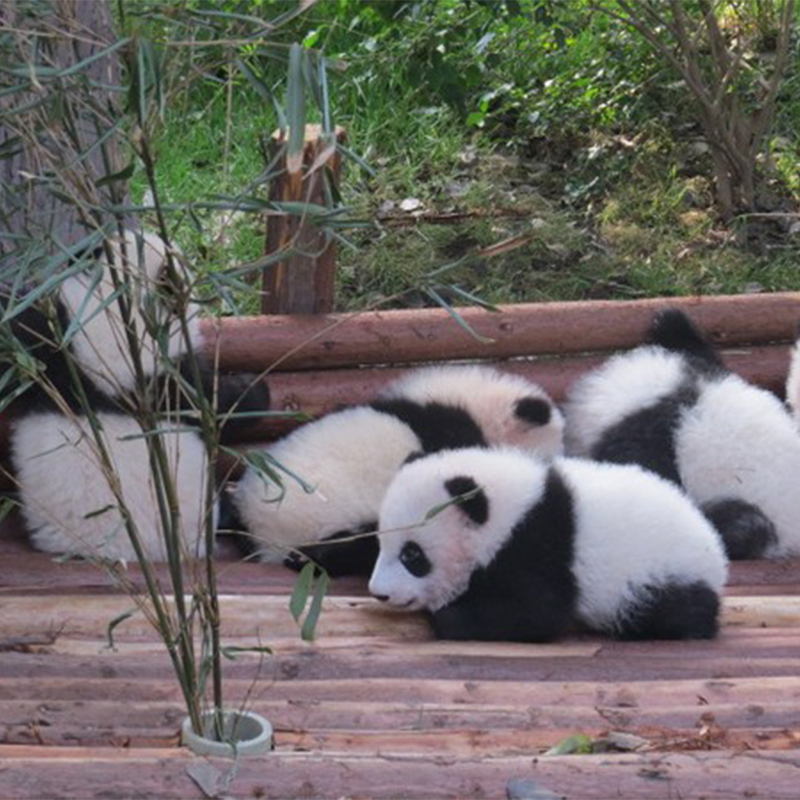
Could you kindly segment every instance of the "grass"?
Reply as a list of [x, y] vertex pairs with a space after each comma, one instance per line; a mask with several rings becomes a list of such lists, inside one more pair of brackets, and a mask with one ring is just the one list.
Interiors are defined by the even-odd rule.
[[[579, 117], [590, 108], [594, 82], [610, 81], [600, 70], [604, 46], [624, 54], [633, 44], [615, 37], [582, 43], [592, 57], [580, 77], [567, 70], [537, 100], [535, 90], [522, 87], [523, 72], [486, 57], [483, 62], [471, 56], [468, 41], [455, 45], [441, 32], [478, 19], [445, 2], [434, 27], [418, 18], [385, 30], [366, 5], [343, 2], [361, 15], [349, 30], [330, 4], [317, 9], [324, 23], [307, 23], [298, 33], [326, 46], [347, 69], [330, 71], [333, 120], [347, 129], [347, 146], [370, 164], [372, 175], [352, 162], [346, 165], [339, 190], [352, 219], [375, 224], [341, 231], [347, 242], [338, 247], [338, 308], [352, 311], [393, 297], [392, 305], [429, 303], [418, 288], [433, 269], [514, 235], [529, 234], [529, 243], [486, 262], [480, 260], [447, 273], [447, 279], [492, 303], [800, 289], [800, 234], [788, 235], [773, 222], [725, 231], [714, 215], [708, 153], [693, 149], [697, 129], [684, 119], [689, 107], [679, 101], [662, 110], [663, 97], [681, 94], [661, 75], [639, 67], [646, 91], [618, 117], [598, 118], [592, 130], [577, 131], [569, 125], [569, 104], [578, 102]], [[168, 200], [186, 201], [239, 192], [258, 176], [264, 166], [261, 142], [279, 124], [271, 106], [239, 79], [230, 116], [225, 85], [200, 85], [168, 111], [159, 141], [158, 176]], [[457, 104], [435, 97], [430, 85], [412, 80], [408, 67], [412, 55], [422, 58], [433, 76], [432, 56], [444, 51], [443, 70], [454, 45], [496, 81], [513, 76], [502, 96], [522, 98], [513, 109], [514, 135], [506, 137], [503, 126], [469, 127]], [[264, 220], [254, 215], [204, 212], [195, 218], [175, 217], [176, 238], [202, 273], [256, 261], [264, 252]], [[777, 194], [795, 208], [800, 192], [800, 106], [790, 91], [778, 110], [773, 160]], [[518, 124], [525, 116], [525, 102], [534, 102], [549, 119], [545, 137]], [[524, 45], [520, 20], [496, 37], [500, 48]], [[536, 69], [555, 69], [580, 55], [580, 47], [563, 59], [552, 46]], [[259, 303], [256, 291], [246, 289], [236, 294], [241, 310], [256, 313]], [[139, 175], [134, 180], [133, 197], [140, 200], [145, 188]], [[412, 198], [420, 202], [417, 210], [403, 212], [401, 202]], [[787, 76], [788, 89], [797, 83], [796, 69]], [[272, 80], [279, 87], [280, 64]], [[458, 221], [437, 219], [460, 214]]]

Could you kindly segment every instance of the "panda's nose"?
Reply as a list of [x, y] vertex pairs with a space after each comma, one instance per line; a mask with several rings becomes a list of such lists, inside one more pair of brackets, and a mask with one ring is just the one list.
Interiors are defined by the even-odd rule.
[[377, 594], [372, 595], [378, 600], [382, 602], [386, 602], [390, 599], [388, 595]]

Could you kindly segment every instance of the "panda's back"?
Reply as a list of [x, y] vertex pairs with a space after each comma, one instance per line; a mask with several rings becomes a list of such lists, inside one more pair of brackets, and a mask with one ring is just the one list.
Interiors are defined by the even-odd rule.
[[626, 603], [636, 602], [637, 588], [650, 585], [663, 585], [676, 580], [683, 583], [703, 582], [716, 592], [720, 591], [726, 579], [726, 558], [719, 539], [711, 525], [676, 486], [634, 465], [603, 464], [579, 459], [560, 459], [555, 465], [571, 489], [575, 519], [574, 571], [579, 587], [578, 613], [581, 618], [593, 627], [612, 627]]
[[[242, 520], [262, 551], [264, 560], [282, 560], [289, 549], [323, 539], [335, 533], [375, 523], [383, 494], [407, 457], [421, 447], [418, 438], [409, 427], [395, 417], [363, 405], [335, 412], [300, 428], [268, 448], [269, 454], [292, 474], [282, 474], [283, 488], [264, 482], [255, 469], [248, 470], [236, 490], [237, 504]], [[305, 488], [290, 475], [296, 476], [306, 483]]]

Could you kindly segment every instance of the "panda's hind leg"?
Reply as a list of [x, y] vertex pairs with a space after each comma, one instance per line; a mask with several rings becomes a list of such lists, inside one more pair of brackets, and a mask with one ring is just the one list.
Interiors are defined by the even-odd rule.
[[729, 560], [754, 559], [763, 557], [769, 548], [778, 542], [777, 531], [772, 521], [757, 506], [739, 499], [728, 498], [708, 502], [702, 505], [701, 510], [718, 532]]
[[659, 639], [663, 640], [712, 638], [717, 634], [720, 603], [719, 595], [703, 581], [690, 583], [667, 583], [662, 585], [641, 587], [616, 627], [615, 634], [618, 639], [635, 640]]

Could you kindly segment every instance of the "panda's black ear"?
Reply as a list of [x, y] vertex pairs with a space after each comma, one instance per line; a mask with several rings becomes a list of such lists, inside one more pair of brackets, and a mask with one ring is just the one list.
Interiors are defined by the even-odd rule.
[[488, 498], [484, 492], [472, 478], [467, 476], [456, 476], [446, 481], [444, 486], [452, 498], [461, 498], [456, 505], [476, 524], [483, 524], [488, 520], [489, 510]]
[[552, 414], [551, 405], [546, 399], [538, 397], [526, 397], [520, 399], [515, 403], [514, 412], [517, 417], [532, 426], [543, 426], [549, 424]]

